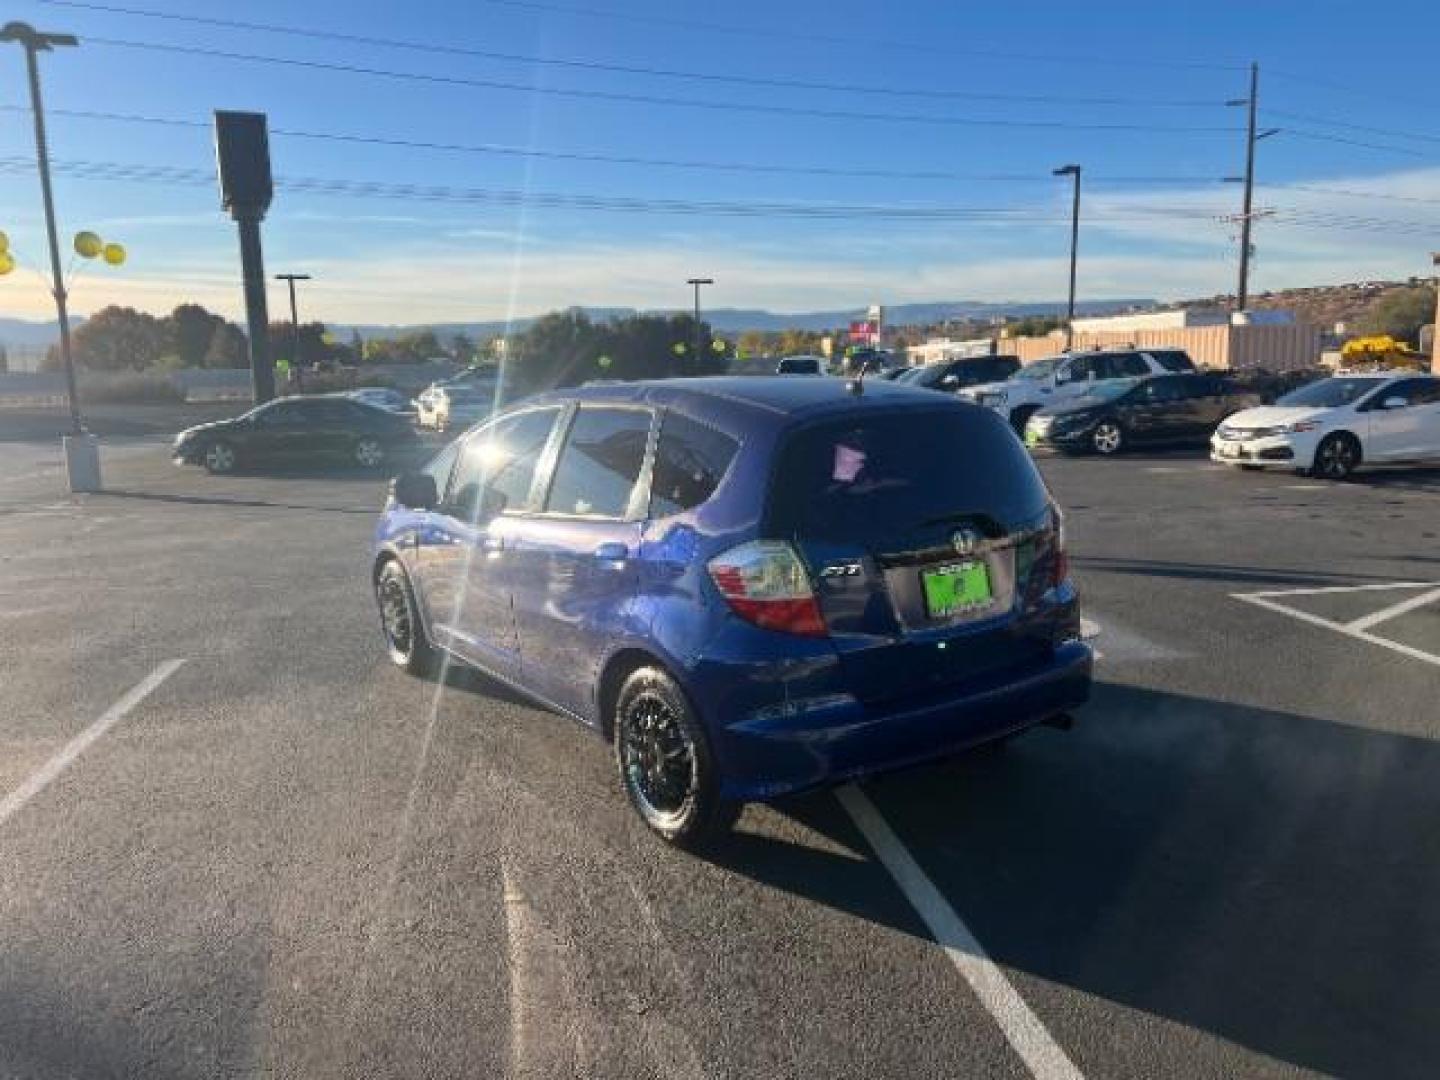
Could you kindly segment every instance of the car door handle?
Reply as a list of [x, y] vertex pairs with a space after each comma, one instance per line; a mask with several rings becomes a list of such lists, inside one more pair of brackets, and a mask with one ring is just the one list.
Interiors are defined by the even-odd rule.
[[601, 544], [595, 549], [594, 556], [597, 561], [608, 564], [614, 568], [618, 568], [623, 565], [629, 554], [628, 546], [620, 542], [607, 542]]

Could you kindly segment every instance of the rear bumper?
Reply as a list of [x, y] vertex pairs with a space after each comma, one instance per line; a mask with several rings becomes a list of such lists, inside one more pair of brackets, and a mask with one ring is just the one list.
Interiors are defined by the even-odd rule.
[[764, 799], [940, 758], [1037, 724], [1082, 705], [1089, 697], [1093, 660], [1092, 648], [1077, 639], [1058, 644], [1048, 658], [1019, 670], [1005, 670], [968, 684], [962, 694], [891, 708], [867, 706], [846, 694], [821, 695], [783, 708], [762, 710], [712, 732], [723, 775], [722, 795], [739, 800]]

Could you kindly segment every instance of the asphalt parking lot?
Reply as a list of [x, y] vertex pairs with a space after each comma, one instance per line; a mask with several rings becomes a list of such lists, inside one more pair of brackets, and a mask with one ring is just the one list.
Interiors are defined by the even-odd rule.
[[605, 745], [476, 675], [417, 682], [383, 659], [367, 587], [367, 547], [384, 482], [361, 472], [218, 476], [172, 466], [156, 430], [115, 431], [105, 444], [106, 493], [62, 495], [57, 444], [0, 418], [0, 1077], [425, 1076], [747, 1077], [758, 1076], [1434, 1076], [1440, 1059], [1440, 832], [1440, 470], [1379, 474], [1348, 485], [1226, 471], [1191, 453], [1041, 460], [1068, 517], [1071, 554], [1098, 660], [1096, 695], [1072, 731], [1038, 730], [997, 751], [745, 812], [734, 840], [706, 861], [662, 850], [622, 803]]

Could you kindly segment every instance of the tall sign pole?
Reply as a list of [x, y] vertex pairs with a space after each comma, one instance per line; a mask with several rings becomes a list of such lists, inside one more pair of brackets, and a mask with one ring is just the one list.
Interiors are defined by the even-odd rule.
[[275, 397], [275, 374], [269, 347], [269, 324], [260, 225], [273, 197], [266, 118], [265, 114], [215, 111], [215, 140], [222, 206], [237, 223], [250, 352], [253, 396], [257, 405]]

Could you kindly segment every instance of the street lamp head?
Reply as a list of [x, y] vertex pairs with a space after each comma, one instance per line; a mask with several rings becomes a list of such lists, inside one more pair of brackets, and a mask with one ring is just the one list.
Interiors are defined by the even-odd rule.
[[692, 285], [706, 285], [715, 284], [714, 279], [706, 278], [691, 278], [685, 283]]
[[281, 273], [273, 275], [276, 280], [299, 281], [307, 281], [312, 279], [311, 275], [307, 274], [300, 274]]
[[1081, 172], [1081, 165], [1071, 163], [1052, 170], [1052, 175], [1057, 176], [1078, 176]]
[[21, 43], [24, 47], [37, 51], [47, 51], [56, 46], [73, 47], [79, 44], [75, 35], [39, 32], [25, 22], [12, 21], [0, 29], [0, 41], [11, 41]]

